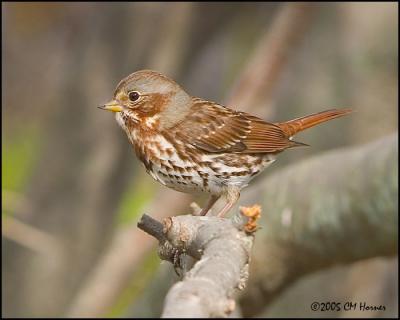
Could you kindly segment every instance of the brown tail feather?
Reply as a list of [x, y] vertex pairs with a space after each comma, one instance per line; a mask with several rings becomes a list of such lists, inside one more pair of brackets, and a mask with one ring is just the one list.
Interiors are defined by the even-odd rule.
[[285, 122], [279, 123], [274, 123], [281, 128], [288, 137], [291, 137], [297, 133], [306, 129], [312, 127], [321, 123], [327, 121], [346, 115], [353, 111], [350, 109], [333, 109], [329, 110], [302, 117]]

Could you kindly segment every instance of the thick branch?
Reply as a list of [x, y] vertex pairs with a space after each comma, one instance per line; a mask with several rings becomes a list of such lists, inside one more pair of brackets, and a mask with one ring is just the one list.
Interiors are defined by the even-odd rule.
[[241, 302], [242, 310], [246, 316], [254, 315], [262, 309], [280, 292], [298, 278], [313, 271], [340, 263], [349, 263], [370, 257], [395, 255], [397, 251], [397, 224], [398, 196], [397, 162], [398, 152], [396, 134], [379, 140], [367, 145], [356, 148], [333, 151], [288, 167], [267, 178], [257, 185], [252, 193], [242, 199], [242, 203], [251, 202], [255, 200], [261, 201], [265, 213], [263, 227], [257, 236], [262, 246], [257, 247], [253, 257], [251, 282]]

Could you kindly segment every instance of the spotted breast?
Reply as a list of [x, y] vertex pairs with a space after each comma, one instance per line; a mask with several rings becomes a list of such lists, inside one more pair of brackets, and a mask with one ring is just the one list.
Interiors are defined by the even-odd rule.
[[138, 157], [144, 165], [147, 171], [155, 180], [168, 187], [178, 191], [189, 193], [208, 193], [219, 196], [223, 193], [225, 187], [229, 185], [234, 185], [241, 189], [248, 185], [249, 181], [262, 171], [265, 167], [273, 162], [275, 157], [271, 155], [241, 155], [240, 157], [227, 154], [212, 154], [204, 152], [199, 153], [194, 146], [187, 145], [187, 142], [177, 139], [172, 139], [169, 134], [158, 133], [150, 135], [139, 130], [133, 130], [131, 133], [135, 151]]

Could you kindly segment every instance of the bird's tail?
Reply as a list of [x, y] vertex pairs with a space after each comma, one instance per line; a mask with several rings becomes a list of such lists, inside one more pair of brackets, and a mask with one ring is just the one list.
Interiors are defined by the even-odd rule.
[[346, 115], [352, 112], [352, 109], [333, 109], [329, 110], [302, 117], [298, 118], [286, 122], [278, 123], [274, 123], [277, 125], [283, 130], [287, 137], [291, 137], [297, 133], [306, 129], [327, 121]]

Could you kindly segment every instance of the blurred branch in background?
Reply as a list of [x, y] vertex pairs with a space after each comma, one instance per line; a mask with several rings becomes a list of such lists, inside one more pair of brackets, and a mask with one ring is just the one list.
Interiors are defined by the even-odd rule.
[[[111, 307], [115, 304], [117, 299], [148, 252], [155, 247], [155, 241], [138, 230], [135, 222], [135, 226], [129, 225], [122, 227], [117, 231], [109, 248], [87, 279], [81, 290], [77, 295], [68, 313], [69, 317], [91, 317], [103, 315], [109, 311]], [[166, 192], [161, 192], [157, 197], [158, 201], [153, 203], [146, 211], [151, 212], [159, 219], [170, 215], [170, 212], [178, 212], [182, 210], [182, 206], [188, 206], [189, 202], [184, 199], [180, 199], [181, 195], [171, 198], [171, 195]]]
[[44, 255], [46, 259], [51, 259], [56, 258], [56, 256], [60, 250], [61, 245], [56, 238], [44, 232], [22, 222], [12, 216], [8, 216], [3, 218], [2, 223], [2, 236], [36, 252]]
[[12, 214], [16, 214], [18, 216], [25, 214], [29, 214], [29, 211], [32, 211], [33, 207], [34, 204], [27, 199], [24, 195], [14, 191], [5, 189], [2, 189], [2, 208], [3, 212], [7, 212]]
[[234, 107], [240, 110], [249, 110], [250, 107], [253, 112], [259, 112], [260, 115], [267, 117], [272, 115], [273, 111], [271, 105], [273, 98], [274, 90], [279, 82], [279, 78], [291, 55], [296, 54], [296, 48], [304, 35], [308, 26], [312, 20], [312, 15], [318, 7], [317, 3], [294, 3], [286, 4], [275, 17], [273, 23], [261, 37], [258, 45], [251, 57], [247, 61], [246, 66], [230, 91], [226, 104]]
[[[116, 300], [138, 266], [138, 264], [154, 245], [154, 241], [145, 237], [132, 225], [117, 232], [111, 245], [98, 265], [89, 276], [88, 280], [72, 304], [68, 315], [72, 317], [81, 316], [86, 316], [90, 317], [103, 315], [115, 304]], [[252, 98], [258, 101], [268, 99], [268, 95], [272, 93], [273, 84], [269, 83], [270, 89], [265, 95], [263, 81], [269, 78], [268, 74], [273, 71], [276, 78], [282, 69], [285, 61], [281, 56], [287, 57], [289, 51], [294, 49], [295, 41], [290, 41], [290, 45], [285, 44], [287, 40], [293, 38], [294, 32], [299, 38], [298, 22], [302, 25], [309, 16], [305, 12], [309, 6], [295, 3], [285, 5], [278, 14], [278, 19], [274, 20], [274, 25], [266, 30], [265, 34], [258, 43], [253, 58], [259, 62], [261, 54], [265, 52], [270, 43], [272, 53], [267, 56], [273, 61], [279, 61], [279, 66], [271, 70], [267, 65], [263, 68], [257, 70], [257, 74], [262, 78], [258, 81], [255, 89], [251, 91], [251, 95], [245, 94], [246, 99]], [[162, 189], [154, 196], [157, 200], [145, 211], [153, 213], [155, 218], [160, 219], [171, 215], [171, 212], [181, 212], [189, 203], [191, 196], [184, 194]], [[169, 50], [170, 58], [165, 66], [160, 64], [158, 56], [165, 44], [162, 40], [153, 50], [155, 54], [149, 61], [150, 68], [157, 63], [157, 70], [174, 75], [174, 71], [167, 67], [172, 65], [178, 68], [177, 62], [171, 62], [179, 57], [179, 53], [173, 54]], [[181, 30], [188, 30], [187, 24], [191, 19], [181, 19], [177, 21], [182, 23], [179, 27], [169, 22], [165, 24], [174, 28], [166, 32], [171, 33], [178, 30], [182, 41], [186, 41], [186, 34]], [[176, 15], [182, 14], [182, 10], [186, 10], [186, 15], [190, 14], [188, 4], [183, 4], [175, 7], [175, 11], [171, 12], [170, 19], [176, 21]], [[249, 72], [255, 72], [254, 66], [250, 71], [248, 67], [245, 74], [239, 74], [239, 80], [249, 76]], [[278, 29], [283, 23], [285, 31], [274, 36]], [[172, 47], [168, 47], [171, 51], [174, 47], [178, 51], [182, 46], [178, 44]], [[251, 110], [253, 105], [249, 104], [241, 110]], [[132, 251], [132, 246], [140, 243], [140, 247]], [[242, 101], [242, 96], [238, 95], [237, 100]], [[242, 93], [246, 90], [238, 90]], [[271, 38], [276, 40], [271, 42]], [[275, 54], [280, 56], [278, 59]]]

